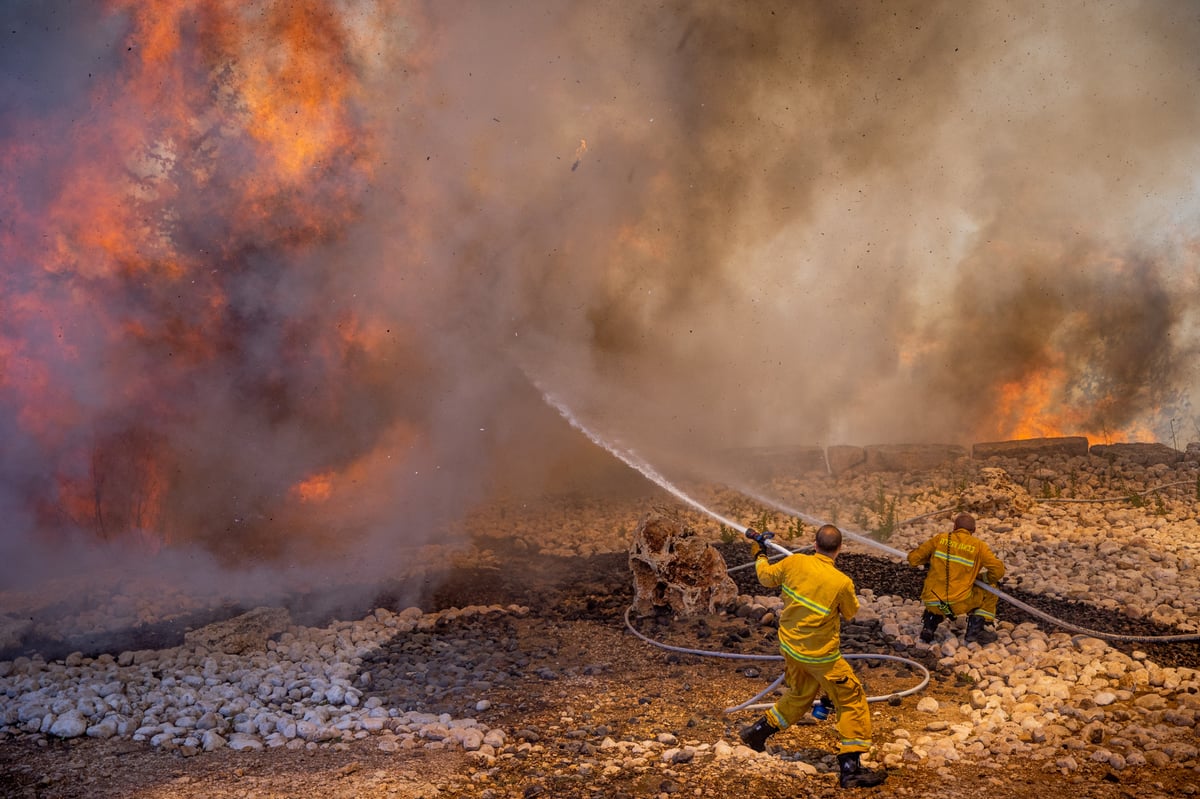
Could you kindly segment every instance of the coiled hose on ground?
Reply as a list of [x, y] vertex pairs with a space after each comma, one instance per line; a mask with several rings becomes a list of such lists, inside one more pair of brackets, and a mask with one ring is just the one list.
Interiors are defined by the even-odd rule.
[[[732, 653], [719, 651], [688, 648], [669, 645], [646, 636], [635, 628], [630, 618], [631, 607], [625, 611], [625, 623], [630, 632], [640, 639], [656, 647], [673, 652], [699, 656], [750, 661], [783, 661], [782, 655]], [[923, 690], [929, 683], [931, 676], [927, 668], [917, 661], [893, 655], [871, 653], [842, 655], [848, 660], [876, 660], [900, 662], [912, 667], [922, 674], [922, 679], [916, 686], [898, 692], [866, 698], [869, 703], [882, 702], [914, 694]], [[769, 707], [770, 704], [757, 704], [759, 700], [780, 686], [785, 676], [781, 674], [774, 682], [757, 694], [744, 702], [724, 709], [727, 714], [745, 710]]]
[[[920, 682], [911, 688], [883, 695], [868, 696], [867, 703], [883, 702], [917, 693], [927, 688], [931, 675], [927, 668], [917, 661], [899, 656], [879, 653], [843, 654], [846, 660], [866, 660], [899, 662], [914, 668], [923, 676]], [[645, 636], [634, 627], [630, 618], [631, 607], [625, 611], [625, 625], [635, 636], [652, 645], [669, 651], [700, 656], [753, 661], [783, 661], [783, 655], [758, 655], [696, 649], [668, 645]], [[766, 688], [743, 703], [725, 708], [726, 714], [744, 710], [770, 707], [771, 703], [758, 702], [781, 685], [785, 675], [781, 675]], [[765, 544], [784, 556], [790, 555], [794, 552], [767, 539]]]
[[[1177, 642], [1200, 641], [1200, 634], [1184, 634], [1156, 636], [1110, 633], [1082, 627], [1050, 615], [979, 579], [976, 584], [1007, 602], [1040, 619], [1074, 633], [1107, 640], [1130, 642]], [[635, 636], [652, 645], [669, 651], [700, 656], [753, 661], [783, 661], [782, 655], [751, 655], [671, 646], [647, 637], [634, 627], [630, 619], [630, 607], [625, 614], [625, 625]], [[918, 693], [926, 688], [930, 680], [930, 673], [922, 664], [911, 659], [893, 655], [867, 653], [843, 655], [848, 660], [878, 660], [900, 662], [917, 669], [923, 675], [921, 681], [911, 688], [895, 693], [867, 697], [867, 702], [882, 702]], [[782, 512], [818, 527], [824, 522], [755, 492], [742, 490], [749, 496]], [[780, 686], [785, 677], [781, 674], [772, 684], [745, 702], [724, 709], [726, 713], [770, 707], [758, 702]], [[903, 561], [907, 561], [907, 553], [889, 546], [870, 537], [850, 530], [843, 530], [843, 534], [851, 539], [878, 549]], [[766, 543], [782, 556], [804, 551], [811, 551], [811, 547], [790, 550], [768, 539]], [[954, 508], [946, 508], [904, 520], [901, 525], [944, 513], [951, 512]], [[730, 572], [754, 566], [751, 562], [730, 568]], [[1098, 500], [1077, 500], [1081, 502], [1114, 501], [1121, 498]], [[708, 512], [706, 508], [694, 501], [689, 501], [692, 505]], [[1169, 486], [1162, 486], [1143, 493], [1149, 493]]]
[[[564, 402], [548, 390], [536, 379], [530, 376], [531, 381], [542, 391], [544, 399], [572, 425], [597, 445], [605, 449], [620, 460], [685, 503], [732, 529], [743, 529], [727, 518], [713, 511], [678, 488], [634, 452], [607, 441], [582, 423]], [[1102, 639], [1132, 642], [1167, 642], [1200, 641], [1200, 634], [1190, 634], [1163, 636], [1146, 636], [1106, 633], [1081, 627], [1049, 615], [982, 581], [976, 581], [981, 587], [1036, 617], [1076, 633]], [[639, 638], [657, 647], [682, 653], [710, 657], [761, 660], [782, 660], [782, 655], [749, 655], [672, 647], [644, 636], [632, 626], [628, 608], [624, 617], [627, 628]], [[897, 656], [877, 654], [850, 654], [847, 659], [871, 659], [899, 661], [911, 665], [925, 675], [917, 686], [894, 694], [868, 697], [868, 702], [878, 702], [915, 693], [926, 688], [930, 678], [928, 670], [918, 662]], [[754, 492], [739, 488], [744, 493], [767, 505], [811, 524], [820, 526], [823, 521]], [[907, 554], [871, 538], [849, 530], [842, 530], [846, 536], [907, 561]], [[778, 686], [783, 680], [782, 674], [773, 684], [747, 702], [725, 709], [729, 712], [757, 707], [754, 703]], [[907, 523], [948, 511], [938, 510], [900, 523]], [[786, 555], [793, 552], [770, 542]]]

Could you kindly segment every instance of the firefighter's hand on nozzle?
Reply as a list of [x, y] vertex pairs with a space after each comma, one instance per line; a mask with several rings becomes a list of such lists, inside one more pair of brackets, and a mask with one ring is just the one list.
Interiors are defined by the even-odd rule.
[[751, 528], [746, 528], [745, 535], [748, 539], [753, 542], [752, 549], [755, 556], [759, 554], [766, 554], [766, 541], [775, 535], [770, 531], [764, 531], [760, 533]]
[[761, 545], [763, 543], [767, 540], [774, 537], [774, 533], [768, 530], [765, 530], [760, 533], [751, 528], [747, 528], [745, 532], [746, 537]]

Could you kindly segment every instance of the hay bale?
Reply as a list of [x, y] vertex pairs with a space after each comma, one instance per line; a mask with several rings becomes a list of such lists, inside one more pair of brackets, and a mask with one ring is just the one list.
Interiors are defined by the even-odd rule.
[[737, 584], [728, 576], [726, 563], [718, 551], [673, 517], [656, 511], [643, 518], [635, 532], [629, 553], [629, 564], [633, 574], [635, 594], [633, 608], [639, 616], [651, 615], [660, 609], [667, 608], [684, 617], [713, 613], [737, 599]]
[[1094, 445], [1089, 449], [1092, 455], [1100, 457], [1110, 457], [1116, 460], [1146, 466], [1157, 464], [1174, 464], [1184, 460], [1184, 454], [1164, 444], [1154, 443], [1119, 443], [1106, 445], [1100, 444]]
[[867, 471], [879, 471], [915, 472], [936, 468], [950, 462], [966, 458], [968, 454], [963, 446], [944, 444], [894, 444], [868, 446], [864, 448]]
[[972, 446], [972, 457], [977, 460], [984, 460], [990, 457], [1021, 457], [1033, 455], [1049, 455], [1084, 456], [1088, 455], [1088, 438], [1081, 436], [1037, 438], [977, 443]]

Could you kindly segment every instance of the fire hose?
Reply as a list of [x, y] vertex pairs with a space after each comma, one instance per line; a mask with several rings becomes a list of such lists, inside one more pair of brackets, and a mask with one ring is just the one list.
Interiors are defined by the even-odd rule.
[[[637, 637], [654, 646], [673, 652], [700, 656], [753, 661], [783, 661], [783, 655], [759, 654], [747, 654], [687, 648], [668, 645], [645, 636], [634, 627], [630, 618], [631, 607], [625, 611], [625, 622], [627, 629]], [[923, 675], [921, 681], [914, 687], [884, 695], [868, 696], [866, 702], [871, 703], [884, 702], [921, 692], [928, 684], [932, 675], [925, 666], [914, 660], [898, 656], [879, 653], [843, 654], [846, 660], [892, 661], [902, 663], [915, 668]], [[765, 709], [773, 705], [758, 702], [781, 685], [786, 675], [781, 674], [769, 686], [744, 702], [724, 709], [727, 714], [744, 710]], [[785, 556], [793, 554], [793, 552], [771, 540], [773, 534], [766, 531], [756, 539], [762, 547], [770, 547]], [[818, 713], [822, 702], [818, 699], [814, 704], [814, 713]]]
[[[608, 442], [582, 423], [567, 406], [536, 379], [527, 373], [534, 385], [543, 391], [543, 398], [562, 415], [565, 420], [592, 441], [644, 476], [684, 502], [730, 528], [743, 529], [738, 525], [711, 510], [679, 489], [633, 452]], [[976, 581], [976, 585], [1037, 618], [1077, 634], [1105, 640], [1132, 642], [1183, 642], [1200, 641], [1200, 633], [1155, 636], [1109, 633], [1082, 627], [1052, 616], [983, 581]], [[819, 527], [823, 521], [741, 486], [740, 492], [793, 517]], [[872, 538], [849, 530], [843, 530], [843, 534], [855, 540], [907, 561], [907, 554]], [[1075, 502], [1096, 502], [1115, 501], [1123, 498], [1078, 500], [1062, 499], [1047, 499], [1042, 501]], [[1140, 493], [1140, 497], [1174, 485], [1192, 484], [1188, 481], [1168, 484]], [[948, 511], [944, 509], [915, 517], [901, 522], [902, 524]], [[790, 550], [778, 547], [790, 555]]]
[[[1013, 605], [1038, 618], [1081, 635], [1102, 639], [1131, 642], [1183, 642], [1200, 640], [1200, 634], [1185, 634], [1161, 636], [1152, 636], [1109, 633], [1088, 629], [1054, 617], [981, 580], [977, 580], [975, 584]], [[753, 655], [671, 646], [644, 635], [632, 625], [629, 607], [625, 614], [625, 627], [638, 638], [656, 647], [677, 653], [708, 657], [753, 661], [783, 661], [783, 655]], [[923, 674], [921, 681], [911, 688], [885, 695], [874, 695], [867, 698], [868, 703], [885, 702], [918, 693], [926, 688], [931, 678], [929, 671], [920, 663], [912, 659], [879, 653], [843, 654], [846, 660], [891, 661], [913, 666]], [[766, 688], [744, 702], [724, 709], [726, 713], [769, 708], [771, 704], [758, 701], [780, 687], [784, 679], [782, 674]], [[903, 561], [907, 561], [907, 554], [872, 538], [849, 530], [842, 530], [846, 537], [881, 550]], [[754, 498], [780, 511], [814, 525], [824, 524], [820, 520], [755, 493]], [[774, 541], [769, 533], [757, 539], [761, 547], [773, 549], [778, 555], [786, 557], [803, 550], [790, 550]], [[730, 523], [671, 486], [671, 491], [699, 509], [721, 520], [724, 525]], [[953, 509], [943, 509], [900, 522], [907, 523]], [[730, 572], [754, 565], [750, 563], [730, 568]], [[659, 476], [655, 481], [662, 485], [665, 481]], [[820, 701], [814, 703], [814, 709], [818, 708]]]
[[[532, 380], [543, 392], [544, 399], [559, 411], [565, 420], [599, 446], [685, 503], [732, 529], [744, 529], [727, 518], [716, 513], [675, 486], [635, 453], [610, 443], [584, 425], [563, 402], [542, 387], [539, 381]], [[1200, 640], [1200, 634], [1146, 636], [1106, 633], [1081, 627], [1049, 615], [982, 581], [976, 581], [976, 585], [1038, 618], [1082, 635], [1102, 639], [1132, 642], [1175, 642]], [[626, 627], [638, 638], [657, 647], [680, 653], [700, 656], [762, 661], [783, 660], [783, 655], [749, 655], [669, 646], [643, 635], [633, 627], [629, 615], [631, 608], [625, 612]], [[889, 660], [909, 664], [923, 673], [923, 678], [917, 686], [892, 694], [868, 697], [867, 702], [880, 702], [913, 694], [924, 689], [929, 684], [930, 674], [923, 665], [911, 659], [881, 654], [846, 654], [846, 659]], [[796, 518], [819, 527], [824, 522], [800, 511], [786, 507], [771, 499], [743, 489], [743, 493]], [[907, 561], [907, 554], [864, 535], [848, 530], [842, 530], [845, 536]], [[780, 685], [784, 678], [782, 674], [776, 681], [746, 702], [725, 709], [730, 712], [761, 707], [756, 702]], [[767, 544], [785, 556], [794, 553], [767, 538]], [[937, 511], [914, 518], [936, 515], [944, 511]]]
[[[750, 661], [783, 661], [783, 656], [775, 654], [747, 654], [688, 648], [669, 645], [646, 636], [635, 628], [630, 618], [631, 607], [625, 611], [625, 623], [628, 630], [638, 638], [651, 645], [672, 652], [697, 656]], [[926, 688], [931, 678], [930, 671], [919, 662], [898, 656], [879, 653], [864, 653], [860, 654], [842, 654], [846, 660], [862, 660], [899, 662], [914, 667], [922, 674], [922, 679], [916, 686], [900, 691], [884, 695], [868, 696], [866, 701], [870, 703], [884, 702], [918, 693]], [[745, 702], [723, 709], [727, 714], [745, 710], [764, 709], [770, 707], [771, 703], [758, 704], [759, 700], [778, 688], [782, 684], [785, 675], [781, 674], [770, 685]], [[814, 702], [815, 708], [820, 702]]]
[[[1200, 633], [1193, 633], [1151, 636], [1103, 632], [1083, 627], [1055, 617], [982, 580], [976, 580], [975, 585], [1039, 619], [1079, 635], [1114, 641], [1133, 642], [1174, 643], [1200, 641]], [[856, 541], [873, 547], [907, 562], [907, 553], [889, 546], [870, 537], [843, 528], [843, 535]], [[782, 512], [818, 526], [824, 522], [799, 511], [785, 506], [759, 493], [742, 492]], [[790, 554], [785, 548], [776, 546]]]

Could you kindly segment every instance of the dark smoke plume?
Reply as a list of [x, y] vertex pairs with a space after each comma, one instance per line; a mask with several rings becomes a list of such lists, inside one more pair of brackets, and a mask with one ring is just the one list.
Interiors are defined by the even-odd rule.
[[449, 535], [463, 510], [497, 490], [539, 491], [597, 474], [594, 450], [548, 408], [527, 377], [543, 381], [588, 418], [656, 460], [678, 462], [739, 444], [970, 442], [1032, 433], [1165, 438], [1166, 425], [1197, 429], [1190, 407], [1197, 339], [1198, 17], [1190, 3], [1083, 4], [531, 2], [502, 7], [453, 3], [209, 2], [160, 7], [123, 0], [106, 7], [64, 1], [21, 5], [6, 23], [0, 115], [4, 268], [0, 283], [0, 503], [5, 561], [28, 577], [56, 570], [66, 542], [144, 538], [170, 548], [194, 546], [222, 565], [301, 563], [387, 571], [399, 547]]

